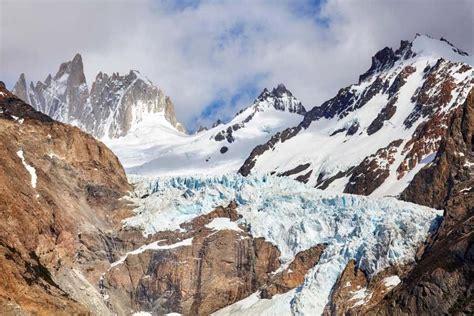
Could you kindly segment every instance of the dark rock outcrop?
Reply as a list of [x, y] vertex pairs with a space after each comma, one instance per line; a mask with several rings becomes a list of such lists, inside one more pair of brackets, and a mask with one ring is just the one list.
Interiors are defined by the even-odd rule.
[[474, 312], [473, 280], [474, 270], [474, 198], [474, 91], [471, 91], [464, 105], [453, 112], [450, 118], [446, 137], [443, 141], [434, 162], [419, 172], [401, 196], [404, 200], [445, 210], [444, 218], [441, 226], [424, 250], [413, 270], [409, 273], [401, 286], [369, 312], [379, 315], [424, 314], [449, 314], [453, 315], [470, 314]]
[[268, 284], [261, 289], [261, 298], [270, 298], [276, 294], [283, 294], [301, 285], [304, 281], [307, 272], [312, 268], [317, 265], [325, 248], [325, 245], [318, 245], [297, 253], [295, 258], [285, 270], [272, 276], [268, 282]]
[[[394, 155], [396, 154], [398, 147], [402, 144], [403, 140], [400, 139], [392, 142], [387, 147], [380, 149], [373, 155], [367, 157], [357, 166], [351, 171], [351, 176], [344, 190], [344, 193], [358, 194], [363, 195], [369, 195], [384, 182], [389, 175], [389, 167], [394, 161]], [[385, 164], [381, 165], [380, 161], [385, 162]]]

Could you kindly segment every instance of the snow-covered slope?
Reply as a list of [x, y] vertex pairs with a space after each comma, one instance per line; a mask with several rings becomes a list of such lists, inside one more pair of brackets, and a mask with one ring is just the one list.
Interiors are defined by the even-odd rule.
[[173, 177], [165, 178], [131, 177], [136, 186], [132, 200], [139, 205], [134, 216], [125, 220], [125, 226], [142, 228], [145, 234], [152, 234], [160, 231], [181, 229], [178, 225], [211, 211], [218, 205], [223, 205], [235, 199], [241, 219], [237, 222], [249, 228], [254, 237], [263, 237], [278, 247], [281, 252], [282, 269], [286, 267], [298, 252], [323, 243], [327, 245], [318, 264], [309, 271], [302, 287], [284, 294], [274, 296], [271, 300], [259, 299], [257, 293], [217, 314], [276, 315], [290, 315], [294, 313], [309, 315], [320, 315], [327, 304], [331, 289], [349, 260], [354, 259], [358, 266], [372, 275], [389, 266], [412, 262], [417, 248], [425, 239], [429, 231], [437, 227], [442, 212], [391, 198], [373, 198], [344, 194], [331, 194], [284, 177], [227, 175], [218, 177]]
[[395, 51], [386, 47], [373, 57], [371, 68], [360, 77], [359, 83], [341, 89], [335, 97], [308, 112], [300, 124], [274, 136], [269, 142], [255, 148], [240, 170], [240, 174], [273, 173], [292, 177], [316, 187], [333, 191], [379, 196], [399, 194], [421, 168], [432, 161], [445, 134], [447, 124], [452, 110], [462, 105], [467, 95], [474, 85], [472, 65], [472, 57], [456, 48], [445, 40], [437, 40], [424, 36], [418, 36], [411, 42], [402, 41], [400, 48]]
[[[14, 94], [40, 111], [59, 121], [77, 126], [87, 132], [102, 140], [112, 139], [126, 135], [134, 126], [150, 115], [164, 116], [167, 126], [171, 125], [174, 131], [185, 132], [184, 128], [176, 119], [173, 104], [170, 99], [148, 79], [134, 69], [124, 76], [114, 73], [110, 76], [101, 72], [97, 75], [90, 91], [87, 84], [81, 55], [77, 54], [72, 61], [63, 63], [55, 76], [49, 75], [44, 82], [32, 83], [28, 86], [24, 73], [21, 75], [13, 90]], [[161, 124], [160, 120], [155, 124]]]
[[133, 127], [128, 134], [124, 137], [106, 141], [107, 145], [116, 153], [129, 173], [149, 175], [179, 175], [202, 174], [222, 174], [228, 172], [236, 172], [254, 147], [267, 141], [275, 133], [297, 124], [302, 120], [305, 110], [303, 106], [282, 84], [271, 91], [265, 89], [252, 105], [240, 112], [228, 124], [220, 124], [212, 128], [193, 135], [185, 135], [172, 130], [172, 126], [166, 124], [162, 116], [156, 115], [145, 117], [142, 122]]

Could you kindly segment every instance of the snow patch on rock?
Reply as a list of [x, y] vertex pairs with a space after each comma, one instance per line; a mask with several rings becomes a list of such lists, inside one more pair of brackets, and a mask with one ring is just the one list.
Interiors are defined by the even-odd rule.
[[18, 158], [19, 156], [25, 168], [29, 173], [31, 177], [31, 187], [35, 189], [37, 184], [37, 180], [36, 169], [30, 165], [27, 164], [24, 157], [23, 150], [22, 150], [17, 151]]
[[242, 231], [242, 230], [238, 225], [236, 222], [232, 222], [229, 218], [214, 218], [210, 223], [206, 225], [206, 227], [215, 230], [227, 230]]
[[163, 246], [157, 245], [161, 242], [165, 240], [161, 240], [153, 242], [149, 244], [144, 245], [139, 248], [132, 251], [128, 252], [117, 261], [112, 263], [110, 267], [111, 268], [112, 268], [125, 262], [125, 261], [129, 255], [136, 255], [148, 250], [167, 250], [181, 247], [186, 246], [191, 246], [192, 244], [193, 239], [192, 237], [170, 245], [161, 245]]

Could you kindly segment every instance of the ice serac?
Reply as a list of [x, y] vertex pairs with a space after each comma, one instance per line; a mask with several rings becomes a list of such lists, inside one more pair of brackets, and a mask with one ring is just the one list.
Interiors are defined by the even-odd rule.
[[266, 142], [273, 134], [299, 123], [306, 111], [301, 102], [283, 85], [281, 84], [271, 90], [264, 89], [251, 105], [238, 112], [229, 123], [216, 122], [211, 129], [205, 130], [193, 135], [185, 135], [173, 132], [169, 128], [165, 129], [163, 124], [159, 125], [155, 124], [153, 120], [146, 118], [124, 137], [113, 140], [107, 143], [117, 154], [129, 172], [144, 175], [162, 175], [221, 174], [229, 172], [236, 172], [245, 159], [256, 145]]
[[445, 136], [451, 113], [461, 107], [474, 83], [473, 58], [445, 40], [438, 40], [425, 36], [417, 35], [413, 41], [402, 41], [399, 49], [384, 48], [373, 57], [370, 69], [359, 77], [359, 82], [339, 90], [335, 97], [308, 111], [301, 123], [275, 134], [270, 140], [254, 148], [239, 171], [243, 176], [255, 173], [274, 173], [281, 176], [288, 176], [316, 187], [332, 191], [376, 196], [397, 195], [405, 189], [417, 172], [433, 160]]
[[184, 127], [176, 120], [173, 103], [167, 96], [148, 79], [135, 70], [130, 71], [126, 76], [115, 73], [110, 76], [101, 72], [97, 76], [90, 91], [85, 79], [84, 68], [81, 55], [77, 54], [71, 61], [63, 63], [54, 77], [50, 75], [42, 82], [32, 83], [28, 86], [24, 74], [22, 74], [12, 92], [25, 101], [31, 103], [33, 107], [59, 121], [77, 126], [87, 132], [100, 139], [111, 139], [124, 136], [145, 117], [151, 114], [160, 114], [178, 131], [185, 132]]

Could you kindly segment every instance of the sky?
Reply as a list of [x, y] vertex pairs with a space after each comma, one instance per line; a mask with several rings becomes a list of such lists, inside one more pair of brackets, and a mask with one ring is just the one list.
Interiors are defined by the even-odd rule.
[[412, 40], [416, 33], [428, 34], [435, 38], [445, 37], [458, 47], [470, 53], [474, 51], [474, 1], [454, 0], [280, 0], [266, 1], [254, 0], [204, 1], [174, 0], [0, 0], [0, 77], [11, 89], [22, 71], [30, 81], [44, 80], [49, 73], [56, 73], [61, 62], [71, 60], [77, 52], [82, 55], [89, 88], [98, 71], [128, 73], [130, 69], [136, 69], [149, 78], [173, 100], [178, 118], [190, 131], [201, 125], [209, 125], [218, 119], [228, 120], [240, 109], [251, 104], [264, 87], [271, 88], [282, 82], [309, 110], [335, 95], [339, 89], [357, 81], [359, 75], [369, 68], [372, 56], [386, 45], [397, 49], [401, 40]]

